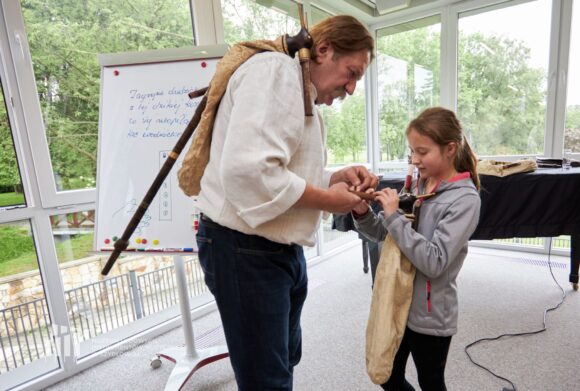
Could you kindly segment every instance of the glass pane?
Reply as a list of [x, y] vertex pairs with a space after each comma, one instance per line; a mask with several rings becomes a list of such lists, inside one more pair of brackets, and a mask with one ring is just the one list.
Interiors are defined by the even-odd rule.
[[544, 238], [509, 238], [507, 239], [495, 239], [490, 242], [496, 243], [502, 245], [508, 245], [521, 247], [544, 248]]
[[[550, 242], [550, 238], [544, 238], [540, 237], [538, 238], [519, 238], [499, 239], [495, 239], [491, 241], [481, 241], [483, 242], [494, 243], [502, 245], [507, 245], [525, 247], [539, 248], [543, 248], [546, 240], [549, 246]], [[571, 239], [569, 235], [565, 235], [561, 236], [552, 238], [551, 242], [552, 250], [566, 250], [569, 252], [571, 248]]]
[[0, 208], [10, 206], [22, 205], [26, 203], [23, 191], [22, 182], [16, 157], [13, 138], [9, 121], [7, 114], [6, 102], [5, 102], [3, 91], [0, 95]]
[[572, 24], [571, 39], [569, 55], [568, 79], [567, 94], [567, 107], [565, 129], [565, 149], [573, 153], [580, 153], [580, 2], [576, 1], [573, 5]]
[[552, 247], [555, 249], [566, 250], [570, 251], [571, 249], [571, 237], [568, 235], [564, 235], [557, 237], [553, 238]]
[[224, 23], [224, 29], [225, 41], [230, 45], [242, 41], [262, 39], [274, 39], [284, 34], [295, 35], [300, 30], [296, 4], [291, 1], [276, 1], [276, 2], [261, 0], [222, 0], [222, 11]]
[[[165, 321], [178, 314], [178, 298], [172, 257], [167, 255], [149, 256], [138, 254], [120, 257], [109, 275], [105, 279], [100, 273], [109, 256], [92, 254], [94, 231], [94, 210], [51, 216], [51, 223], [65, 291], [65, 298], [75, 339], [80, 346], [79, 357], [83, 357], [106, 346], [125, 336], [120, 332], [109, 338], [96, 338], [132, 323], [141, 322], [143, 328]], [[190, 300], [193, 308], [209, 302], [211, 298], [205, 285], [201, 268], [196, 257], [189, 257], [184, 260]], [[147, 319], [148, 323], [144, 323], [142, 319]]]
[[551, 0], [538, 0], [506, 8], [494, 10], [473, 15], [460, 14], [459, 25], [458, 81], [458, 113], [471, 144], [479, 155], [522, 155], [543, 153], [546, 106], [547, 76], [549, 53], [550, 25]]
[[57, 256], [59, 263], [65, 263], [79, 259], [89, 257], [92, 250], [94, 233], [94, 210], [89, 211], [84, 211], [62, 215], [58, 215], [50, 216], [50, 220], [55, 243]]
[[313, 247], [310, 247], [304, 246], [303, 251], [304, 249], [304, 254], [307, 261], [308, 261], [315, 257], [319, 255], [318, 246], [316, 243]]
[[365, 82], [363, 77], [357, 84], [354, 94], [352, 96], [348, 96], [342, 101], [336, 98], [331, 106], [322, 105], [318, 106], [322, 114], [327, 135], [328, 166], [349, 164], [352, 163], [365, 163], [368, 161], [366, 137], [366, 119]]
[[[335, 100], [332, 106], [322, 105], [318, 107], [322, 114], [327, 134], [328, 166], [336, 166], [353, 163], [366, 163], [368, 159], [366, 137], [366, 114], [365, 81], [364, 76], [357, 84], [354, 94], [348, 97], [343, 101]], [[312, 18], [314, 24], [332, 15], [324, 10], [312, 6]]]
[[332, 228], [333, 219], [331, 217], [322, 220], [323, 235], [324, 249], [325, 253], [337, 247], [339, 247], [355, 240], [358, 238], [358, 234], [353, 231], [343, 232]]
[[[50, 317], [48, 311], [42, 280], [38, 268], [38, 261], [29, 221], [19, 221], [8, 223], [0, 224], [0, 288], [0, 375], [26, 365], [34, 363], [37, 369], [40, 365], [46, 371], [58, 367], [58, 363], [53, 359], [51, 368], [48, 361], [49, 356], [55, 356], [56, 352], [53, 339]], [[31, 376], [39, 374], [31, 371]]]
[[380, 161], [405, 161], [408, 153], [405, 130], [409, 122], [425, 108], [439, 104], [440, 98], [440, 43], [441, 27], [439, 15], [432, 17], [378, 30], [377, 45], [378, 88], [379, 110]]
[[98, 62], [98, 54], [106, 53], [189, 46], [194, 44], [189, 0], [135, 0], [129, 1], [117, 0], [67, 1], [49, 0], [22, 0], [22, 7], [33, 62], [37, 88], [57, 187], [57, 191], [95, 187], [98, 120], [100, 68]]

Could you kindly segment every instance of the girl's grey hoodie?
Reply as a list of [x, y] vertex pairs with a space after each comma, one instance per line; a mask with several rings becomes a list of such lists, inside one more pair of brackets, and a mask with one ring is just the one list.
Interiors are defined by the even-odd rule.
[[[457, 286], [456, 279], [466, 257], [468, 248], [468, 240], [476, 228], [479, 218], [481, 200], [471, 178], [453, 180], [459, 176], [443, 182], [437, 187], [435, 196], [422, 202], [417, 232], [411, 226], [411, 222], [400, 213], [394, 213], [385, 219], [382, 211], [377, 215], [370, 210], [367, 214], [354, 220], [356, 229], [370, 240], [380, 242], [390, 233], [402, 251], [415, 266], [417, 270], [414, 282], [413, 297], [407, 324], [411, 330], [423, 334], [441, 336], [449, 336], [457, 333], [458, 305]], [[420, 181], [419, 187], [424, 186], [424, 181]]]

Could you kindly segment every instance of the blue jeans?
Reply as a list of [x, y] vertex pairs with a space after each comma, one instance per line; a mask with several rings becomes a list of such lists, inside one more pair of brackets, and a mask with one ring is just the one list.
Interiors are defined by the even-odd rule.
[[301, 337], [300, 316], [307, 293], [307, 275], [305, 258], [301, 246], [279, 244], [258, 236], [244, 234], [217, 224], [204, 216], [200, 220], [197, 237], [200, 263], [204, 271], [206, 284], [215, 297], [222, 321], [231, 361], [239, 390], [245, 391], [278, 390], [292, 390], [293, 368], [301, 359]]

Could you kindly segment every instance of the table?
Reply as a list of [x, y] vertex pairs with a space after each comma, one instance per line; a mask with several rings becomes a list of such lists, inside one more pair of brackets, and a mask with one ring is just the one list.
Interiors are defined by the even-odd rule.
[[[482, 188], [480, 194], [482, 202], [479, 223], [471, 239], [486, 240], [519, 237], [553, 237], [563, 235], [571, 235], [570, 273], [569, 278], [574, 290], [578, 290], [580, 258], [580, 167], [565, 169], [559, 168], [540, 168], [533, 172], [516, 174], [504, 177], [499, 177], [484, 175], [480, 176]], [[402, 189], [405, 172], [386, 173], [379, 182], [379, 189], [387, 187]], [[334, 215], [334, 225], [336, 229], [344, 231], [355, 229], [350, 215]], [[371, 252], [371, 268], [374, 260]], [[373, 205], [373, 209], [378, 210], [378, 205]]]

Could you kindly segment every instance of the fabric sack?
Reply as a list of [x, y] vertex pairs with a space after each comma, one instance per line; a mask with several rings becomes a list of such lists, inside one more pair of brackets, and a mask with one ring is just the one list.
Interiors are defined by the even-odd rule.
[[266, 51], [274, 51], [288, 54], [288, 49], [282, 36], [274, 41], [265, 40], [244, 42], [234, 45], [218, 63], [216, 67], [216, 71], [210, 82], [209, 88], [206, 94], [207, 102], [199, 123], [193, 135], [191, 144], [183, 160], [182, 165], [177, 174], [180, 187], [186, 195], [191, 196], [198, 195], [201, 189], [200, 183], [205, 169], [209, 161], [210, 149], [214, 122], [219, 105], [224, 94], [231, 76], [242, 64], [255, 54]]
[[533, 160], [527, 159], [523, 159], [513, 162], [498, 161], [485, 159], [479, 161], [477, 167], [478, 173], [481, 175], [488, 175], [501, 177], [519, 173], [535, 171], [538, 167], [537, 163]]
[[366, 331], [366, 368], [371, 381], [376, 384], [384, 384], [389, 378], [392, 371], [394, 359], [402, 340], [405, 330], [412, 299], [414, 277], [416, 272], [415, 267], [400, 250], [390, 234], [386, 238], [382, 250], [376, 272], [368, 321]]

